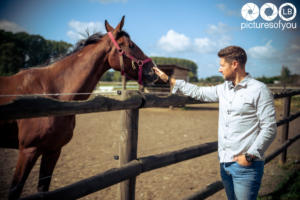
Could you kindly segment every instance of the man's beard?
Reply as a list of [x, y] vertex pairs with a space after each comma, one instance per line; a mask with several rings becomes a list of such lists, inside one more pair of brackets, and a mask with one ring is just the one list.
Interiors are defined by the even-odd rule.
[[224, 79], [227, 81], [232, 81], [233, 82], [235, 78], [235, 75], [234, 74], [230, 74], [230, 76], [229, 74], [226, 78], [223, 74]]

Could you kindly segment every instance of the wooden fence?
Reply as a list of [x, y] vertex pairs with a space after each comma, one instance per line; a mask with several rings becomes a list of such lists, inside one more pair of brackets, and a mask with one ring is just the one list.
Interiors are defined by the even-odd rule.
[[[43, 98], [38, 96], [25, 97], [18, 99], [11, 103], [0, 106], [0, 120], [27, 118], [46, 116], [54, 116], [118, 110], [122, 110], [124, 118], [122, 123], [120, 153], [120, 162], [121, 166], [104, 172], [97, 175], [49, 192], [38, 193], [26, 197], [22, 199], [76, 199], [87, 195], [120, 182], [121, 192], [121, 199], [134, 199], [135, 195], [135, 177], [142, 173], [163, 167], [210, 153], [217, 151], [217, 142], [206, 143], [175, 151], [139, 158], [136, 157], [137, 148], [138, 120], [139, 116], [138, 113], [140, 108], [163, 107], [175, 106], [188, 104], [201, 103], [185, 96], [172, 95], [165, 97], [161, 97], [154, 95], [137, 92], [129, 92], [125, 94], [128, 98], [124, 100], [117, 100], [99, 96], [87, 101], [75, 102], [62, 102], [52, 99]], [[300, 116], [300, 112], [293, 115], [289, 116], [290, 102], [291, 97], [300, 94], [300, 90], [273, 95], [276, 98], [286, 98], [285, 109], [285, 118], [277, 122], [277, 126], [283, 125], [286, 126], [283, 133], [285, 141], [281, 147], [266, 158], [266, 163], [284, 151], [295, 141], [300, 138], [300, 134], [293, 138], [288, 140], [288, 123]], [[222, 189], [223, 189], [223, 184], [219, 181], [209, 185], [208, 187], [186, 199], [204, 199]], [[284, 163], [287, 159], [282, 159]]]

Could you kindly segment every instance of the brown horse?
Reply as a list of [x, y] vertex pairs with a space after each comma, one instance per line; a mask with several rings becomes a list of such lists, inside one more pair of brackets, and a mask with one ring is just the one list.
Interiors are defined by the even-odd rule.
[[[0, 104], [4, 104], [11, 101], [16, 97], [7, 97], [3, 98], [3, 94], [40, 94], [63, 93], [88, 93], [92, 92], [103, 73], [111, 68], [120, 71], [120, 56], [123, 56], [124, 70], [125, 74], [132, 79], [138, 80], [142, 72], [144, 83], [154, 82], [157, 78], [152, 68], [153, 62], [141, 62], [145, 60], [149, 60], [140, 49], [130, 38], [128, 34], [122, 30], [124, 22], [124, 16], [115, 29], [110, 26], [105, 19], [105, 26], [107, 31], [113, 34], [95, 34], [91, 36], [86, 40], [81, 42], [81, 46], [71, 54], [62, 59], [44, 67], [39, 67], [21, 71], [13, 76], [5, 77], [0, 77], [0, 96], [2, 93], [2, 98], [0, 98]], [[19, 154], [15, 172], [9, 194], [9, 199], [15, 199], [19, 198], [26, 180], [38, 157], [42, 155], [38, 187], [39, 192], [48, 191], [53, 171], [61, 152], [62, 147], [70, 141], [73, 135], [73, 131], [75, 126], [75, 115], [70, 116], [48, 117], [44, 117], [11, 121], [0, 121], [1, 139], [0, 146], [8, 148], [19, 148]], [[75, 95], [59, 96], [55, 98], [66, 101], [87, 99], [89, 95]], [[142, 65], [135, 63], [136, 66], [142, 67], [142, 71], [132, 66], [132, 59], [139, 61]], [[124, 54], [120, 55], [120, 48], [123, 50]]]

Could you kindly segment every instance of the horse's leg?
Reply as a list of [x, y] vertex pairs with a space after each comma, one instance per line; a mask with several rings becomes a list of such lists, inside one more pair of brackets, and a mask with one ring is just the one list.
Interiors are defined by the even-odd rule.
[[53, 172], [57, 161], [60, 155], [61, 151], [61, 149], [57, 150], [59, 151], [55, 151], [43, 153], [42, 158], [40, 169], [39, 181], [38, 186], [38, 191], [41, 192], [45, 192], [49, 190], [49, 188]]
[[39, 155], [39, 154], [36, 147], [29, 147], [31, 148], [26, 148], [20, 149], [19, 154], [18, 160], [16, 168], [11, 187], [9, 193], [9, 199], [12, 200], [17, 199], [19, 198], [23, 188], [26, 180]]

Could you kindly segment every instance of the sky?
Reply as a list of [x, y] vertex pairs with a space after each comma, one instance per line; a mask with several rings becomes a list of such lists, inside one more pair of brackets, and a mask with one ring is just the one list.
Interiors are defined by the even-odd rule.
[[240, 0], [131, 0], [0, 0], [0, 29], [15, 32], [25, 31], [30, 34], [38, 34], [49, 40], [63, 41], [73, 44], [84, 36], [85, 31], [106, 33], [104, 26], [105, 18], [114, 27], [119, 23], [123, 15], [125, 15], [125, 23], [123, 29], [128, 32], [131, 38], [143, 51], [148, 56], [174, 57], [192, 60], [198, 65], [198, 79], [216, 75], [222, 75], [218, 72], [219, 64], [218, 51], [226, 46], [233, 45], [240, 46], [246, 50], [248, 57], [246, 69], [254, 78], [264, 76], [268, 77], [280, 75], [282, 65], [287, 66], [292, 73], [300, 74], [300, 2], [296, 0], [254, 0], [250, 1]]

